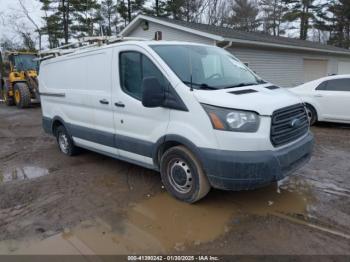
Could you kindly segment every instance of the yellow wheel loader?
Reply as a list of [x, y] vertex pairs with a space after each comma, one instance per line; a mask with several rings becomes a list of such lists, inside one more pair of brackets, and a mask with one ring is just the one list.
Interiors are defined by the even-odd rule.
[[38, 56], [34, 53], [28, 52], [17, 52], [5, 52], [4, 60], [3, 60], [0, 52], [0, 94], [6, 105], [10, 106], [15, 105], [19, 108], [24, 108], [29, 107], [32, 103], [36, 103], [40, 102], [37, 75], [38, 77], [39, 66], [39, 62], [35, 60]]

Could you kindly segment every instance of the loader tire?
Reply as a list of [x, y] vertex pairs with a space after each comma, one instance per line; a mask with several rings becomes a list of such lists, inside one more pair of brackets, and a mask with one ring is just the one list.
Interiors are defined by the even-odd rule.
[[18, 108], [20, 108], [20, 109], [29, 107], [29, 106], [31, 102], [31, 94], [28, 86], [24, 83], [16, 83], [14, 87], [14, 93], [15, 102]]
[[8, 91], [6, 87], [7, 86], [2, 86], [1, 91], [1, 97], [4, 101], [4, 103], [8, 106], [13, 106], [15, 104], [14, 101], [13, 97], [9, 97], [8, 95]]

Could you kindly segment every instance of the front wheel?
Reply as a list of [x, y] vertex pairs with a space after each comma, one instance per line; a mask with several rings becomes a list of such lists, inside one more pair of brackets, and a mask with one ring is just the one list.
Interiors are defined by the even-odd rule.
[[75, 146], [73, 141], [69, 134], [64, 126], [59, 126], [55, 131], [56, 138], [60, 151], [64, 154], [68, 156], [72, 156], [77, 154], [78, 152], [78, 148]]
[[14, 87], [14, 92], [15, 102], [18, 108], [20, 108], [20, 109], [29, 107], [31, 100], [31, 94], [28, 86], [24, 83], [16, 83]]
[[171, 148], [165, 152], [161, 159], [161, 169], [160, 167], [162, 181], [167, 191], [177, 199], [190, 203], [194, 203], [207, 195], [210, 190], [210, 185], [207, 177], [206, 176], [200, 163], [193, 153], [183, 146], [177, 146], [172, 148]]

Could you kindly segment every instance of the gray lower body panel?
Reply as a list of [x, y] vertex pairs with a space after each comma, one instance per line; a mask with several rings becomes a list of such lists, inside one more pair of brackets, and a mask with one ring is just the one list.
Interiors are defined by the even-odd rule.
[[215, 188], [227, 190], [248, 190], [266, 186], [274, 182], [282, 179], [289, 175], [309, 161], [312, 152], [314, 140], [313, 136], [310, 132], [306, 137], [291, 146], [275, 151], [240, 152], [232, 151], [227, 151], [208, 149], [201, 149], [202, 161], [206, 173], [212, 186]]
[[[82, 139], [144, 156], [153, 158], [155, 165], [151, 168], [156, 170], [160, 167], [157, 162], [158, 150], [162, 143], [168, 141], [175, 141], [188, 147], [201, 161], [211, 184], [215, 188], [230, 190], [244, 190], [262, 187], [279, 180], [290, 174], [309, 160], [313, 146], [313, 137], [311, 133], [306, 136], [301, 140], [291, 146], [275, 151], [257, 151], [251, 152], [233, 151], [229, 151], [201, 148], [197, 147], [191, 142], [184, 138], [174, 135], [167, 135], [159, 139], [158, 143], [151, 143], [151, 142], [104, 132], [67, 123], [64, 124], [71, 136], [77, 137]], [[53, 129], [53, 120], [49, 118], [43, 117], [43, 127], [46, 132], [52, 134]]]

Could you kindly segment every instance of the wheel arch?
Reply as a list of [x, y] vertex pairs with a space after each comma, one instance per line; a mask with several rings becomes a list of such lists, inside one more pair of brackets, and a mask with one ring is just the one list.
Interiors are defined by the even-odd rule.
[[192, 142], [188, 139], [184, 137], [177, 135], [170, 134], [162, 137], [157, 141], [154, 147], [153, 152], [153, 161], [156, 167], [159, 169], [161, 156], [169, 149], [176, 146], [184, 146], [194, 154], [198, 159], [201, 164], [202, 164], [202, 158], [200, 153], [200, 149]]
[[66, 128], [68, 132], [69, 132], [67, 128], [67, 124], [66, 123], [61, 117], [57, 116], [56, 116], [52, 119], [51, 130], [52, 134], [55, 135], [56, 133], [56, 131], [59, 126], [62, 126]]
[[316, 121], [319, 121], [319, 111], [316, 106], [312, 103], [308, 102], [305, 102], [305, 105], [310, 107], [315, 111], [316, 115]]

